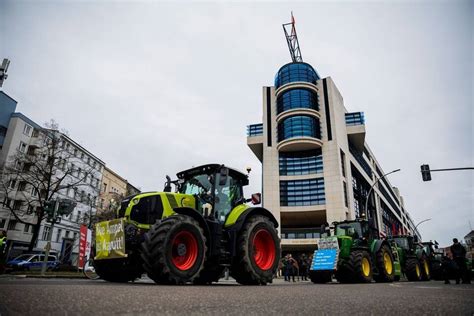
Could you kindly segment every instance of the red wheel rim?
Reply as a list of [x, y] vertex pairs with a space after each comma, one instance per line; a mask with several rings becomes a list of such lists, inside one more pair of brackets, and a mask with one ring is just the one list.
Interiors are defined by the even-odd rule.
[[267, 270], [271, 269], [274, 263], [276, 254], [275, 245], [272, 236], [268, 230], [264, 229], [260, 229], [255, 233], [253, 240], [253, 251], [254, 249], [253, 257], [256, 264], [261, 270]]
[[195, 263], [197, 259], [198, 255], [198, 245], [196, 237], [191, 233], [187, 231], [182, 231], [176, 234], [172, 242], [172, 262], [177, 269], [182, 270], [187, 270], [191, 268]]

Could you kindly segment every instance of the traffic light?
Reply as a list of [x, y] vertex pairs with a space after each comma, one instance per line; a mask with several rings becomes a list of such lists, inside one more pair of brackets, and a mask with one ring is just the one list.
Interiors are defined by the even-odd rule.
[[55, 206], [55, 202], [54, 200], [44, 201], [43, 207], [44, 211], [49, 215], [47, 216], [53, 216]]
[[431, 181], [431, 177], [430, 168], [428, 164], [423, 164], [425, 165], [421, 165], [421, 172], [423, 181]]
[[65, 215], [69, 215], [74, 209], [77, 204], [77, 203], [71, 200], [67, 199], [62, 199], [59, 201], [58, 214], [57, 214], [58, 216]]

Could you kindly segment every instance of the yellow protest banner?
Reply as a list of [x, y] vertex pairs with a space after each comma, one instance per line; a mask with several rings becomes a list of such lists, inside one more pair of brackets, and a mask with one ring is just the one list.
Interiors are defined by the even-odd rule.
[[122, 258], [127, 257], [125, 250], [124, 225], [124, 219], [117, 219], [115, 220], [100, 222], [96, 224], [96, 253], [95, 260], [106, 259], [118, 258]]

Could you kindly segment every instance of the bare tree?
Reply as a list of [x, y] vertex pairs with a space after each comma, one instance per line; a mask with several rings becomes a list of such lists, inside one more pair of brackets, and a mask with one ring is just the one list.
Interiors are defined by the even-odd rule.
[[82, 186], [87, 186], [92, 180], [95, 174], [92, 167], [88, 167], [83, 170], [73, 163], [78, 159], [75, 147], [69, 145], [66, 131], [59, 131], [57, 122], [53, 120], [45, 124], [45, 128], [35, 132], [32, 137], [33, 141], [27, 149], [20, 146], [14, 155], [8, 158], [0, 173], [0, 198], [3, 203], [3, 208], [9, 210], [18, 222], [33, 225], [33, 232], [29, 247], [29, 252], [35, 247], [42, 222], [48, 215], [45, 211], [45, 203], [56, 198], [61, 194], [66, 195], [70, 190], [74, 190], [74, 194], [71, 198], [82, 203], [88, 198], [84, 193], [80, 194], [78, 189]]

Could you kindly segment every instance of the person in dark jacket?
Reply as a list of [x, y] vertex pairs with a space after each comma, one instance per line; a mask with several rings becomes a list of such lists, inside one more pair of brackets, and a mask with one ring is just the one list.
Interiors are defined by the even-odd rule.
[[462, 279], [462, 283], [470, 283], [467, 277], [466, 253], [466, 249], [459, 243], [457, 238], [453, 238], [453, 244], [450, 248], [453, 258], [453, 259], [458, 267], [458, 271], [456, 274], [456, 284], [459, 284], [460, 279]]

